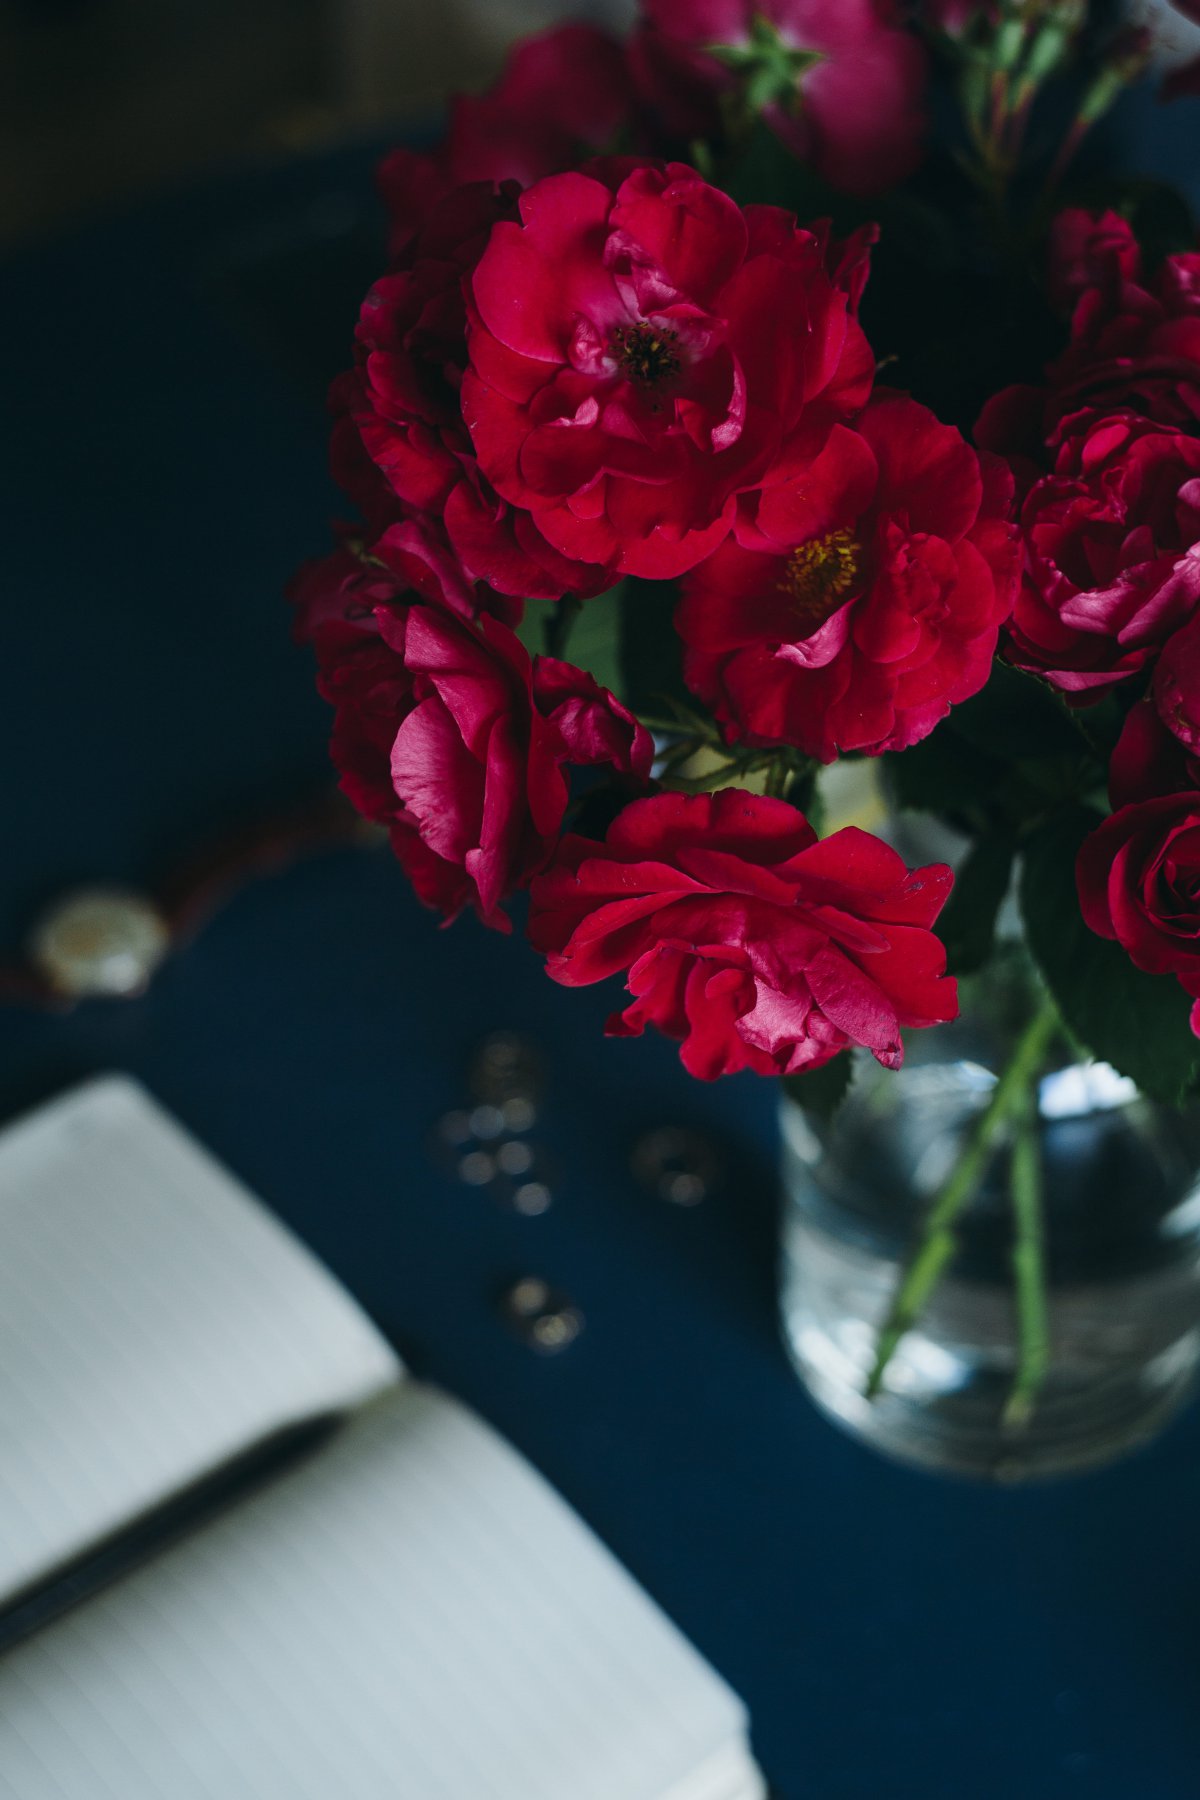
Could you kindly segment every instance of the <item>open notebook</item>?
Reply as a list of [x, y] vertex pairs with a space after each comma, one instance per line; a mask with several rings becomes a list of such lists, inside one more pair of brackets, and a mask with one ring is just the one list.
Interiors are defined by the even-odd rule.
[[0, 1135], [0, 1644], [0, 1795], [5, 1800], [682, 1800], [762, 1800], [741, 1704], [539, 1475], [466, 1408], [407, 1377], [383, 1339], [326, 1270], [132, 1082], [109, 1076], [73, 1091]]

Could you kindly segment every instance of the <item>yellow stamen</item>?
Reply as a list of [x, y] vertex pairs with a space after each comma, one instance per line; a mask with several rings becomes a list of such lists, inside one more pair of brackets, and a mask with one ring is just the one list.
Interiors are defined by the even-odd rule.
[[839, 529], [809, 540], [797, 547], [789, 556], [779, 589], [792, 597], [801, 620], [810, 632], [814, 630], [840, 606], [857, 579], [860, 546], [849, 530]]
[[679, 355], [674, 347], [678, 342], [678, 333], [669, 329], [660, 330], [641, 322], [636, 325], [618, 327], [614, 332], [613, 339], [617, 354], [627, 376], [643, 387], [654, 389], [665, 379], [677, 373], [680, 367]]

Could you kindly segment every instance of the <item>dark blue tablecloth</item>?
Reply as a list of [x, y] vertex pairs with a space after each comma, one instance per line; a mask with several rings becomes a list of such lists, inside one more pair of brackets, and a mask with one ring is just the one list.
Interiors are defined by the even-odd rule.
[[[247, 887], [135, 1003], [92, 1003], [68, 1014], [0, 1013], [0, 1115], [5, 1117], [93, 1069], [129, 1068], [298, 1229], [425, 1373], [471, 1401], [546, 1472], [749, 1702], [757, 1754], [786, 1800], [1191, 1800], [1200, 1792], [1200, 1418], [1190, 1414], [1155, 1447], [1107, 1473], [1029, 1491], [991, 1491], [896, 1469], [842, 1436], [816, 1415], [788, 1369], [774, 1322], [773, 1106], [767, 1083], [690, 1084], [668, 1045], [601, 1038], [608, 995], [554, 989], [526, 947], [466, 923], [439, 932], [384, 853], [344, 849]], [[326, 718], [304, 653], [291, 646], [279, 588], [299, 556], [321, 550], [334, 497], [323, 476], [323, 380], [342, 360], [354, 301], [376, 264], [366, 150], [310, 164], [245, 172], [26, 255], [3, 274], [3, 870], [0, 945], [10, 958], [42, 901], [84, 880], [153, 881], [189, 850], [306, 792], [325, 775]], [[507, 1214], [437, 1169], [426, 1151], [432, 1122], [462, 1099], [469, 1047], [496, 1025], [532, 1032], [548, 1055], [546, 1136], [563, 1168], [555, 1207], [537, 1219]], [[720, 1195], [688, 1212], [646, 1199], [629, 1175], [628, 1147], [642, 1127], [663, 1122], [703, 1125], [724, 1143], [731, 1176]], [[528, 1271], [562, 1284], [587, 1315], [584, 1335], [559, 1358], [538, 1358], [503, 1328], [495, 1302], [508, 1280]]]

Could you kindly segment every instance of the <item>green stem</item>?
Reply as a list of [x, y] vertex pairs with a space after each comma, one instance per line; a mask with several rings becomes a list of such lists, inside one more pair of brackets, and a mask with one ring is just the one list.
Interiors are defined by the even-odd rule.
[[786, 760], [772, 758], [767, 764], [767, 773], [765, 785], [765, 794], [770, 797], [784, 798], [791, 779], [792, 770]]
[[582, 603], [576, 596], [568, 595], [559, 601], [551, 610], [545, 622], [544, 633], [545, 654], [556, 659], [563, 659], [571, 631], [582, 608]]
[[676, 741], [659, 754], [659, 763], [663, 774], [669, 773], [679, 765], [687, 762], [708, 745], [699, 743], [693, 737]]
[[1020, 1430], [1029, 1423], [1049, 1364], [1049, 1340], [1045, 1258], [1042, 1180], [1036, 1109], [1027, 1105], [1013, 1145], [1010, 1177], [1015, 1233], [1012, 1255], [1017, 1315], [1018, 1362], [1014, 1383], [1003, 1413], [1004, 1427]]
[[1057, 1009], [1047, 996], [1019, 1039], [1008, 1062], [996, 1081], [990, 1100], [976, 1122], [956, 1162], [931, 1204], [917, 1245], [903, 1273], [877, 1340], [875, 1360], [864, 1393], [871, 1400], [879, 1393], [888, 1366], [899, 1343], [915, 1322], [957, 1247], [956, 1223], [960, 1212], [977, 1189], [1002, 1129], [1026, 1099], [1058, 1024]]
[[700, 794], [713, 792], [720, 788], [731, 785], [730, 776], [733, 768], [732, 764], [724, 764], [696, 777], [687, 777], [668, 771], [664, 777], [664, 784], [670, 791], [688, 794]]
[[657, 714], [639, 707], [637, 711], [639, 720], [647, 729], [667, 735], [677, 737], [684, 734], [701, 742], [715, 744], [720, 742], [720, 734], [715, 724], [683, 709], [674, 716], [667, 714]]

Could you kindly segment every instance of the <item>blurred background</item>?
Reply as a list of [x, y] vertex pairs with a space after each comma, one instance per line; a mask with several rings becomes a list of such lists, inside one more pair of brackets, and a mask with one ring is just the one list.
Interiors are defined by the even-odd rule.
[[401, 123], [411, 127], [434, 121], [447, 90], [482, 86], [496, 73], [506, 47], [518, 36], [572, 15], [617, 25], [633, 14], [631, 0], [443, 0], [0, 0], [0, 243], [74, 221], [107, 201], [135, 196], [245, 155], [295, 152]]
[[[635, 14], [634, 0], [249, 0], [0, 0], [0, 247], [86, 217], [107, 202], [129, 200], [239, 159], [296, 153], [399, 127], [419, 131], [434, 124], [448, 91], [482, 88], [497, 74], [505, 49], [520, 36], [574, 15], [621, 29]], [[1167, 0], [1128, 0], [1127, 14], [1154, 27], [1162, 67], [1197, 54], [1200, 29]]]

